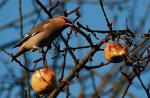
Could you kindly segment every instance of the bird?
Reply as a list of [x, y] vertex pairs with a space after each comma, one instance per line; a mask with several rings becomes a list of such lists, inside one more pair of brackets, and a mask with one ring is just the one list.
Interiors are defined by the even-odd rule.
[[63, 16], [55, 16], [54, 18], [46, 20], [43, 22], [39, 24], [32, 29], [31, 30], [31, 31], [18, 42], [12, 47], [14, 48], [19, 47], [19, 49], [17, 53], [13, 56], [12, 57], [12, 61], [16, 59], [19, 56], [28, 51], [29, 51], [33, 52], [37, 50], [41, 50], [44, 47], [51, 44], [56, 37], [57, 39], [57, 36], [61, 34], [62, 31], [71, 26], [75, 27], [75, 26], [67, 17]]

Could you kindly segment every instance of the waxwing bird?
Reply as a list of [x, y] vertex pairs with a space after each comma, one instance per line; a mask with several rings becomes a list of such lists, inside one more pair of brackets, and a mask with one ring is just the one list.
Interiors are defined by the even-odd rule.
[[12, 61], [22, 54], [28, 51], [32, 51], [32, 52], [38, 49], [40, 50], [41, 49], [45, 46], [50, 45], [53, 41], [63, 30], [72, 25], [73, 25], [74, 28], [74, 26], [72, 22], [67, 19], [67, 17], [63, 16], [57, 16], [51, 19], [49, 19], [38, 25], [29, 32], [28, 35], [27, 35], [23, 38], [14, 46], [13, 47], [13, 48], [18, 47], [20, 47], [18, 52], [12, 57]]

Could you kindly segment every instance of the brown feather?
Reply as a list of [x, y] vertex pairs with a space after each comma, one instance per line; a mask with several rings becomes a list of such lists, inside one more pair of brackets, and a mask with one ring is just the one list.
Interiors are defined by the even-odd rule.
[[[25, 52], [29, 50], [37, 49], [39, 48], [37, 47], [42, 48], [47, 45], [51, 44], [55, 38], [66, 28], [70, 26], [65, 24], [68, 22], [66, 17], [62, 16], [58, 16], [56, 17], [52, 18], [54, 19], [49, 19], [43, 22], [35, 27], [30, 31], [28, 35], [29, 35], [29, 38], [27, 40], [23, 41], [20, 43], [18, 44], [22, 46], [20, 47], [19, 51], [16, 54], [13, 59], [17, 58], [19, 56]], [[35, 48], [36, 47], [38, 48]]]

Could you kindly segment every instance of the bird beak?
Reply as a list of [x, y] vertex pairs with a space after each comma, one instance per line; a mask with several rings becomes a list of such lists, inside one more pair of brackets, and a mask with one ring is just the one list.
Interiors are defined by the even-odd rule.
[[71, 27], [71, 28], [75, 33], [79, 32], [79, 30], [77, 26], [72, 22], [68, 20], [67, 20], [65, 25]]

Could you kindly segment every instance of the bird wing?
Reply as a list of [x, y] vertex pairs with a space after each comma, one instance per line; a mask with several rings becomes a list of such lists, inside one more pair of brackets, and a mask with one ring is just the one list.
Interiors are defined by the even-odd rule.
[[47, 20], [39, 24], [30, 31], [29, 34], [30, 35], [34, 34], [36, 31], [38, 33], [43, 31], [44, 29], [44, 24], [45, 26], [48, 22], [49, 24], [49, 20]]
[[48, 23], [50, 22], [46, 20], [47, 21], [45, 21], [42, 23], [33, 28], [28, 34], [29, 35], [24, 36], [18, 43], [13, 46], [13, 48], [19, 47], [20, 46], [26, 41], [32, 37], [36, 35], [44, 30], [43, 25], [47, 24]]
[[15, 48], [21, 46], [22, 44], [33, 36], [39, 33], [36, 32], [35, 33], [29, 34], [25, 36], [17, 43], [12, 47]]

